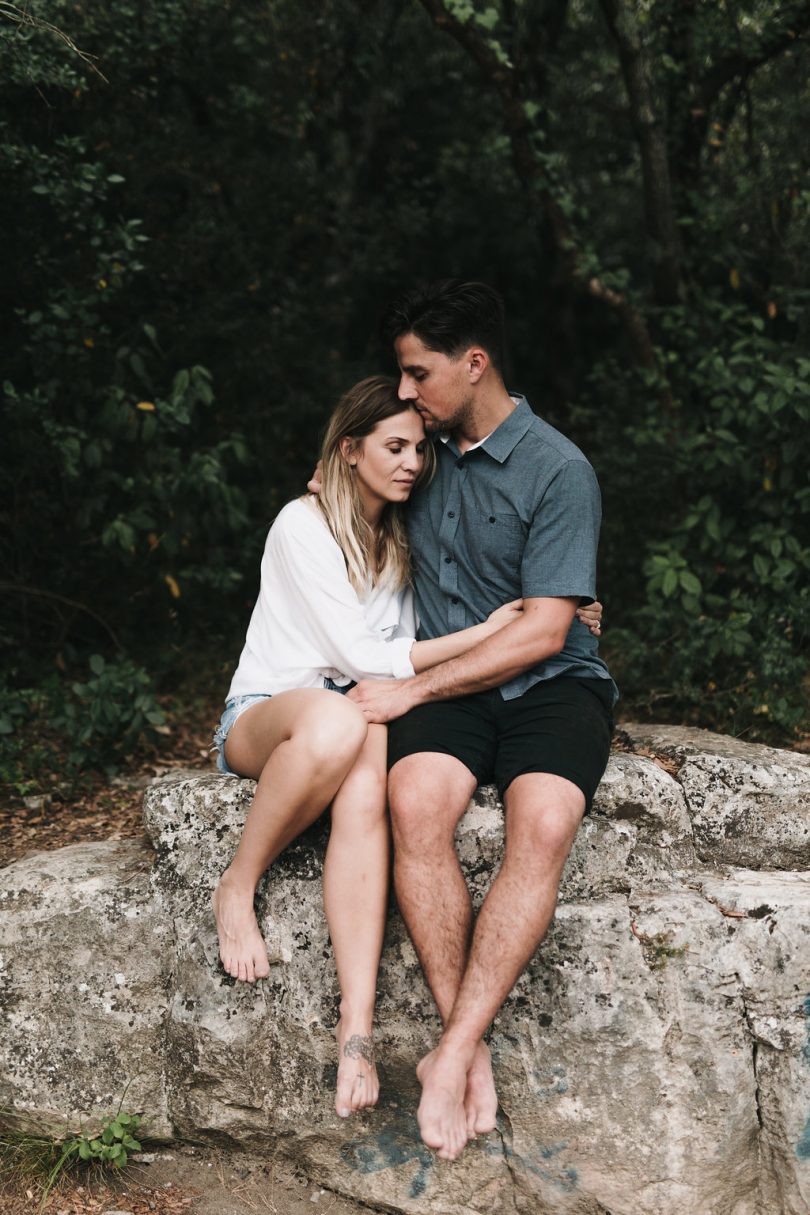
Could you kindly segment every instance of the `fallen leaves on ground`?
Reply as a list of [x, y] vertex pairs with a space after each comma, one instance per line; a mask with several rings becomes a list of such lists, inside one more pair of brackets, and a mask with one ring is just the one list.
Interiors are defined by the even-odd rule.
[[154, 777], [177, 766], [213, 770], [209, 751], [215, 708], [204, 702], [191, 717], [187, 712], [171, 721], [171, 732], [162, 748], [149, 748], [134, 756], [120, 772], [111, 778], [102, 773], [90, 772], [83, 776], [81, 787], [62, 790], [57, 787], [25, 797], [8, 787], [0, 787], [0, 868], [32, 851], [51, 850], [79, 842], [136, 838], [143, 834], [141, 809], [144, 789]]

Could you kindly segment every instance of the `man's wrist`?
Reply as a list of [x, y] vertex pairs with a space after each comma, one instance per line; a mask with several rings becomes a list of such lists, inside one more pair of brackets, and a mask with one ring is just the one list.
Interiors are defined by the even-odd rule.
[[424, 677], [426, 673], [420, 673], [405, 680], [402, 684], [403, 692], [407, 701], [407, 711], [427, 702], [430, 698], [428, 694], [427, 681]]

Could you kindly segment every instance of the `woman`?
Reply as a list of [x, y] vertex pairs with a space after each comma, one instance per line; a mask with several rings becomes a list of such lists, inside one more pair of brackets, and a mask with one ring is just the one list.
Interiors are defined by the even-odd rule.
[[331, 804], [331, 831], [324, 864], [324, 901], [341, 994], [336, 1110], [342, 1117], [376, 1102], [379, 1088], [373, 1057], [372, 1025], [387, 898], [389, 838], [386, 814], [386, 727], [368, 724], [360, 709], [340, 694], [364, 677], [405, 677], [461, 654], [518, 616], [521, 601], [503, 606], [480, 625], [434, 640], [416, 641], [408, 549], [401, 510], [415, 486], [433, 472], [433, 451], [417, 412], [397, 399], [395, 381], [373, 376], [346, 392], [333, 413], [322, 448], [322, 492], [287, 504], [270, 529], [262, 563], [261, 589], [215, 741], [221, 770], [258, 780], [236, 855], [221, 878], [213, 899], [223, 967], [235, 978], [250, 982], [269, 974], [267, 954], [252, 905], [257, 883], [270, 863]]

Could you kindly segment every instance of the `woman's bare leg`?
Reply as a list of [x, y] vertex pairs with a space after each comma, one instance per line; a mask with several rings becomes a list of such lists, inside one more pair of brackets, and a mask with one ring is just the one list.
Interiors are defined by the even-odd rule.
[[332, 827], [324, 865], [324, 902], [335, 957], [341, 996], [340, 1020], [336, 1032], [339, 1056], [335, 1108], [341, 1117], [376, 1103], [380, 1090], [374, 1061], [373, 1022], [379, 961], [383, 942], [389, 873], [389, 830], [386, 809], [386, 726], [370, 725], [363, 749], [335, 797], [332, 808]]
[[361, 711], [343, 697], [327, 690], [305, 689], [282, 693], [249, 708], [237, 720], [226, 739], [225, 756], [233, 771], [259, 780], [235, 856], [222, 876], [213, 899], [223, 966], [232, 977], [251, 982], [270, 973], [266, 949], [253, 909], [254, 890], [267, 867], [290, 842], [317, 819], [346, 778], [364, 744], [368, 727]]

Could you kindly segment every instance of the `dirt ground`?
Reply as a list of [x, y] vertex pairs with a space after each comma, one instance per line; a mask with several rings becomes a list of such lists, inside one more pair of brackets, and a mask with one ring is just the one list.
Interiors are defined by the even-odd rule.
[[[206, 1148], [174, 1147], [137, 1157], [111, 1185], [94, 1183], [90, 1179], [66, 1181], [47, 1196], [42, 1215], [315, 1215], [367, 1215], [371, 1209], [341, 1197], [312, 1182], [287, 1161], [223, 1153]], [[24, 1183], [0, 1192], [1, 1215], [34, 1215], [40, 1209], [37, 1189]]]

